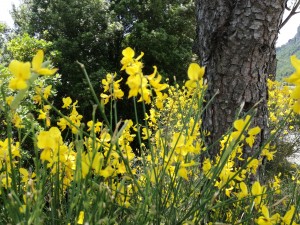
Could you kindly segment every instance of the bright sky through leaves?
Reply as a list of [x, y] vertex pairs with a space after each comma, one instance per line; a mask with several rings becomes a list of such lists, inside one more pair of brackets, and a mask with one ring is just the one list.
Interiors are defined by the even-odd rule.
[[20, 4], [20, 0], [0, 0], [0, 20], [1, 22], [5, 22], [7, 24], [11, 27], [13, 26], [13, 21], [9, 12], [12, 10], [12, 4], [18, 5]]

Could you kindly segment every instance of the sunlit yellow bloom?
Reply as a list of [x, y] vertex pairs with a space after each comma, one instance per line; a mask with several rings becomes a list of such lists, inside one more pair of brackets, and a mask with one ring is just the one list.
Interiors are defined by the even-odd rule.
[[[222, 170], [219, 176], [219, 181], [216, 181], [215, 186], [216, 186], [220, 189], [223, 188], [223, 187], [232, 177], [236, 175], [234, 171], [234, 161], [232, 160], [228, 160], [227, 162], [222, 169]], [[237, 179], [236, 177], [235, 179]]]
[[151, 131], [151, 130], [146, 128], [142, 128], [142, 136], [143, 134], [142, 139], [145, 140], [149, 139], [149, 137], [150, 137], [152, 132]]
[[288, 210], [284, 216], [283, 218], [282, 216], [282, 224], [285, 225], [296, 225], [296, 223], [294, 220], [292, 224], [291, 224], [293, 216], [294, 216], [295, 212], [295, 207], [296, 206], [292, 205], [289, 211]]
[[32, 179], [36, 177], [36, 174], [34, 173], [35, 172], [29, 173], [27, 169], [24, 168], [20, 168], [19, 171], [22, 176], [22, 178], [21, 182], [28, 183], [29, 180]]
[[190, 167], [196, 165], [196, 163], [193, 159], [191, 162], [186, 163], [182, 163], [181, 162], [180, 167]]
[[40, 108], [39, 113], [38, 119], [46, 119], [47, 117], [47, 112], [45, 112], [41, 109]]
[[22, 118], [17, 114], [19, 113], [15, 113], [14, 112], [12, 121], [15, 127], [18, 128], [24, 128], [24, 125], [22, 123]]
[[291, 98], [296, 99], [300, 99], [300, 86], [296, 86], [293, 91], [291, 95]]
[[129, 87], [130, 89], [128, 98], [132, 97], [133, 96], [137, 96], [139, 92], [141, 89], [146, 87], [147, 83], [148, 83], [146, 78], [138, 74], [139, 75], [133, 75], [129, 76], [126, 83]]
[[142, 75], [142, 70], [143, 66], [142, 62], [137, 61], [137, 62], [132, 63], [130, 66], [126, 67], [125, 72], [126, 70], [126, 72], [129, 76]]
[[188, 75], [189, 79], [190, 80], [186, 81], [185, 86], [190, 89], [194, 89], [198, 87], [202, 87], [203, 83], [203, 78], [205, 71], [205, 67], [201, 67], [196, 63], [191, 63], [189, 66], [188, 71]]
[[265, 156], [269, 162], [270, 161], [273, 160], [274, 154], [278, 151], [269, 151], [272, 149], [269, 145], [268, 143], [264, 148], [261, 153], [261, 156]]
[[168, 98], [168, 94], [159, 92], [156, 92], [156, 95], [155, 104], [158, 109], [162, 109], [164, 104], [163, 105], [164, 100]]
[[259, 160], [257, 159], [251, 159], [250, 156], [247, 160], [247, 161], [251, 161], [247, 164], [247, 169], [250, 169], [250, 172], [254, 174], [256, 174], [258, 168], [260, 164]]
[[32, 68], [33, 72], [34, 72], [41, 75], [52, 75], [57, 72], [57, 69], [53, 69], [43, 68], [42, 65], [44, 58], [44, 52], [42, 50], [38, 50], [38, 51], [34, 57], [33, 56], [32, 64]]
[[30, 63], [28, 62], [24, 63], [13, 59], [9, 65], [9, 69], [14, 76], [10, 81], [9, 83], [9, 87], [14, 90], [21, 90], [27, 88], [27, 81], [30, 77]]
[[109, 73], [106, 75], [106, 79], [102, 79], [103, 89], [104, 87], [104, 92], [105, 92], [109, 91], [110, 87], [111, 83], [112, 84], [114, 80], [113, 77], [114, 79], [114, 75], [113, 75]]
[[171, 148], [177, 148], [184, 147], [185, 143], [183, 142], [185, 142], [185, 138], [183, 134], [178, 132], [177, 132], [173, 134], [171, 145]]
[[254, 200], [256, 206], [258, 206], [260, 204], [262, 197], [263, 189], [258, 181], [257, 181], [252, 185], [252, 189], [251, 191], [253, 196], [256, 196]]
[[240, 186], [240, 192], [236, 194], [238, 198], [239, 199], [240, 199], [244, 198], [248, 196], [248, 190], [247, 185], [243, 182], [241, 182], [239, 186]]
[[292, 83], [298, 86], [299, 84], [300, 86], [300, 61], [297, 57], [296, 55], [292, 55], [290, 58], [292, 66], [297, 70], [289, 77], [284, 79], [286, 82]]
[[102, 100], [104, 105], [105, 105], [109, 102], [111, 95], [106, 95], [108, 94], [101, 93], [100, 96]]
[[134, 50], [132, 48], [128, 47], [122, 51], [123, 59], [122, 57], [121, 64], [124, 66], [120, 69], [123, 70], [127, 67], [134, 62], [138, 61], [139, 60], [143, 57], [144, 53], [142, 52], [140, 56], [139, 56], [135, 59], [133, 58], [135, 54]]
[[67, 125], [69, 124], [67, 120], [64, 118], [60, 118], [58, 122], [57, 123], [57, 124], [60, 128], [62, 131], [66, 129]]
[[99, 138], [100, 140], [100, 142], [102, 142], [106, 143], [110, 141], [111, 140], [111, 136], [107, 130], [105, 129], [103, 129], [101, 133]]
[[13, 96], [7, 96], [5, 99], [6, 102], [9, 106], [11, 104], [14, 98]]
[[95, 133], [99, 133], [100, 132], [103, 125], [103, 123], [98, 121], [99, 122], [94, 123], [93, 121], [89, 121], [87, 124], [88, 128], [89, 126], [88, 131], [89, 131], [93, 130]]
[[[248, 129], [250, 125], [250, 121], [251, 117], [248, 115], [244, 118], [246, 119], [241, 119], [234, 121], [234, 129], [235, 127], [236, 131], [232, 132], [231, 137], [234, 139], [240, 138], [240, 140], [244, 140], [245, 139], [245, 135], [244, 134]], [[253, 147], [255, 136], [262, 130], [258, 127], [253, 127], [255, 128], [251, 128], [248, 132], [248, 136], [246, 139], [246, 144], [247, 142], [250, 147]]]
[[230, 187], [225, 189], [225, 193], [227, 197], [232, 197], [230, 196], [232, 191], [234, 187], [232, 186]]
[[57, 127], [51, 127], [49, 131], [41, 131], [37, 138], [37, 144], [38, 148], [42, 149], [46, 149], [48, 148], [52, 149], [56, 149], [63, 143], [61, 135], [61, 133]]
[[139, 92], [141, 95], [140, 100], [139, 98], [138, 102], [142, 102], [143, 100], [146, 104], [150, 104], [151, 102], [151, 90], [147, 89], [148, 88], [144, 88], [139, 91]]
[[253, 128], [248, 131], [248, 137], [246, 139], [246, 144], [247, 142], [252, 149], [254, 143], [255, 137], [259, 132], [260, 134], [261, 129], [259, 127], [255, 127]]
[[150, 123], [156, 124], [157, 122], [156, 118], [157, 114], [156, 109], [155, 111], [152, 107], [149, 111], [150, 113], [150, 117], [146, 112], [145, 118], [146, 120], [150, 120]]
[[107, 166], [106, 168], [100, 171], [100, 175], [105, 178], [112, 176], [112, 174], [113, 174], [115, 170], [110, 166]]
[[279, 179], [280, 173], [278, 176], [274, 176], [274, 180], [270, 185], [275, 191], [276, 194], [280, 194], [281, 192], [280, 186], [281, 180]]
[[83, 224], [84, 220], [84, 211], [80, 211], [78, 218], [77, 224]]
[[289, 77], [284, 80], [286, 81], [295, 85], [297, 85], [296, 86], [292, 92], [291, 94], [291, 98], [295, 100], [294, 104], [293, 104], [292, 108], [295, 113], [300, 114], [300, 60], [299, 60], [295, 55], [291, 56], [291, 62], [296, 71]]
[[[11, 170], [11, 161], [13, 166], [17, 163], [16, 159], [17, 157], [21, 157], [19, 147], [20, 147], [20, 143], [18, 142], [15, 143], [15, 145], [11, 142], [9, 147], [9, 141], [7, 137], [4, 141], [0, 140], [0, 172], [1, 170], [3, 168], [1, 167], [6, 165], [7, 169], [7, 170], [10, 174]], [[12, 157], [10, 157], [9, 149], [10, 147], [11, 151]], [[0, 180], [1, 178], [1, 172], [0, 174]], [[10, 141], [12, 142], [12, 140]]]
[[107, 104], [112, 96], [114, 100], [118, 99], [122, 99], [124, 95], [124, 93], [120, 88], [120, 84], [119, 84], [122, 80], [122, 78], [118, 80], [114, 80], [114, 79], [116, 76], [116, 74], [113, 75], [109, 73], [109, 74], [106, 75], [106, 79], [102, 79], [103, 89], [104, 87], [104, 92], [108, 92], [110, 94], [101, 93], [100, 96], [104, 101], [104, 104]]
[[12, 180], [10, 176], [4, 176], [1, 180], [1, 185], [0, 186], [6, 188], [6, 189], [10, 187], [11, 187]]
[[44, 90], [43, 95], [44, 98], [47, 99], [48, 99], [49, 95], [51, 95], [51, 93], [52, 85], [48, 85]]
[[203, 164], [202, 168], [204, 173], [206, 174], [210, 171], [212, 166], [211, 165], [210, 159], [206, 158], [203, 163]]
[[63, 103], [62, 109], [63, 108], [68, 108], [72, 103], [72, 99], [69, 97], [64, 98], [62, 99]]
[[33, 100], [35, 104], [37, 104], [41, 105], [42, 104], [41, 89], [40, 87], [35, 87], [36, 96], [35, 94], [32, 98], [32, 100]]
[[270, 113], [269, 117], [272, 122], [277, 122], [278, 120], [274, 112], [270, 112]]
[[68, 118], [69, 118], [69, 120], [73, 123], [68, 123], [68, 125], [71, 129], [72, 133], [77, 134], [78, 132], [78, 128], [79, 128], [81, 123], [81, 119], [84, 117], [78, 113], [76, 109], [75, 103], [74, 102], [72, 109], [72, 110]]
[[113, 93], [114, 100], [115, 99], [122, 99], [124, 95], [124, 92], [120, 89], [115, 87]]
[[263, 215], [264, 216], [260, 216], [256, 221], [257, 224], [260, 225], [269, 225], [278, 224], [278, 223], [280, 219], [280, 215], [277, 213], [270, 217], [268, 208], [264, 205], [263, 205], [261, 209], [261, 211]]
[[161, 84], [160, 82], [162, 78], [162, 77], [159, 73], [156, 78], [157, 71], [157, 67], [155, 66], [154, 65], [154, 70], [153, 74], [147, 76], [147, 80], [148, 79], [150, 84], [155, 91], [158, 92], [159, 92], [167, 88], [169, 86], [166, 84]]
[[180, 168], [179, 168], [178, 172], [178, 176], [179, 176], [185, 179], [186, 180], [190, 179], [188, 177], [188, 172], [186, 168], [182, 167]]
[[126, 66], [129, 66], [127, 65], [133, 62], [133, 58], [135, 54], [134, 50], [132, 48], [128, 47], [122, 51], [122, 55], [124, 56], [121, 61], [121, 63], [123, 66], [121, 70], [125, 69]]
[[87, 154], [82, 154], [81, 157], [81, 172], [82, 178], [85, 178], [90, 171], [91, 167], [88, 161], [89, 157], [89, 155]]
[[300, 114], [300, 99], [296, 101], [295, 101], [294, 105], [292, 107], [293, 111], [298, 114]]
[[189, 65], [188, 72], [188, 76], [190, 80], [199, 81], [203, 78], [205, 71], [205, 67], [201, 67], [196, 63], [192, 63]]

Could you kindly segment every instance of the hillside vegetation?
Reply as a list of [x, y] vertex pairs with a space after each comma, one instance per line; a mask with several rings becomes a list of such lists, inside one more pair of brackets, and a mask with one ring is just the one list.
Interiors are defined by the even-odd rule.
[[278, 80], [282, 80], [282, 78], [289, 76], [294, 70], [290, 62], [290, 56], [292, 55], [296, 55], [299, 59], [300, 55], [300, 25], [297, 30], [297, 33], [294, 38], [290, 39], [287, 44], [280, 46], [282, 47], [277, 48], [277, 61], [278, 59], [277, 66], [277, 72], [276, 79]]

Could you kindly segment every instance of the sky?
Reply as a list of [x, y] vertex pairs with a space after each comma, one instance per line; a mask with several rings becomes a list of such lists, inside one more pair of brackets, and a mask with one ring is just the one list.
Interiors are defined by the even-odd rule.
[[[288, 40], [293, 38], [297, 32], [297, 28], [300, 24], [300, 13], [292, 17], [289, 21], [280, 31], [276, 46], [278, 47], [288, 42]], [[18, 5], [20, 4], [20, 0], [0, 0], [0, 21], [7, 23], [10, 27], [13, 27], [13, 21], [11, 17], [9, 12], [12, 8], [12, 4]]]
[[20, 0], [0, 0], [0, 21], [7, 23], [11, 28], [13, 25], [13, 21], [10, 15], [9, 11], [13, 10], [12, 9], [12, 4], [18, 5], [20, 4]]
[[[277, 45], [278, 47], [287, 42], [288, 42], [288, 40], [293, 38], [296, 35], [298, 26], [300, 25], [300, 13], [299, 13], [295, 15], [294, 15], [282, 29], [280, 30], [277, 42]], [[285, 12], [284, 17], [288, 15], [287, 13], [288, 11]]]

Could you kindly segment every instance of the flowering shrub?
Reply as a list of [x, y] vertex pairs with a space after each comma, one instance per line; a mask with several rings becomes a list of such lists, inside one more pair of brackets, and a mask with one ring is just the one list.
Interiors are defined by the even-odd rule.
[[[49, 67], [47, 62], [43, 63], [43, 52], [39, 51], [33, 58], [32, 63], [26, 62], [12, 61], [9, 66], [12, 76], [7, 87], [15, 91], [13, 95], [9, 95], [2, 89], [1, 113], [5, 114], [6, 137], [0, 141], [0, 179], [1, 223], [24, 224], [174, 224], [296, 224], [299, 220], [298, 191], [298, 173], [294, 176], [288, 187], [283, 185], [279, 173], [267, 183], [262, 183], [257, 177], [257, 172], [264, 158], [271, 161], [275, 152], [268, 142], [260, 149], [255, 149], [256, 154], [252, 157], [243, 158], [243, 148], [253, 148], [256, 136], [261, 132], [260, 128], [251, 126], [251, 114], [234, 121], [232, 131], [225, 135], [219, 143], [220, 151], [213, 159], [208, 155], [204, 139], [208, 133], [201, 129], [203, 106], [206, 85], [203, 80], [205, 68], [193, 62], [188, 69], [188, 80], [182, 88], [178, 85], [172, 86], [162, 82], [162, 78], [155, 66], [152, 74], [146, 76], [143, 72], [142, 53], [136, 57], [132, 48], [125, 48], [121, 64], [128, 77], [119, 78], [117, 74], [109, 74], [102, 80], [103, 92], [98, 94], [91, 88], [95, 104], [92, 120], [84, 124], [83, 117], [77, 110], [81, 103], [69, 97], [63, 98], [61, 110], [56, 108], [49, 102], [46, 88], [43, 92], [33, 84], [39, 75], [52, 76], [57, 70]], [[31, 98], [38, 104], [42, 106], [37, 115], [31, 115], [40, 121], [40, 126], [33, 125], [13, 137], [13, 132], [23, 124], [21, 117], [16, 124], [15, 114], [32, 88], [38, 90]], [[116, 104], [120, 101], [127, 101], [126, 96], [135, 103], [135, 121], [124, 118], [119, 121]], [[31, 155], [31, 163], [22, 160], [22, 151], [29, 147], [23, 145], [24, 137], [30, 136], [33, 144], [28, 149]], [[136, 101], [152, 106], [149, 111], [137, 112]], [[129, 88], [128, 94], [122, 90], [120, 83], [124, 80]], [[65, 132], [71, 132], [72, 139], [64, 139]], [[139, 142], [138, 149], [133, 149], [134, 138]], [[105, 113], [106, 104], [111, 104], [111, 112]], [[144, 115], [144, 121], [139, 123], [138, 114]], [[284, 191], [283, 187], [292, 190], [288, 196]], [[84, 66], [79, 63], [86, 77], [89, 82]], [[97, 118], [95, 113], [100, 111], [101, 117]], [[296, 100], [297, 92], [291, 95]], [[51, 120], [51, 116], [55, 115], [55, 120]], [[292, 108], [297, 112], [297, 105]], [[296, 82], [292, 75], [291, 81]]]

